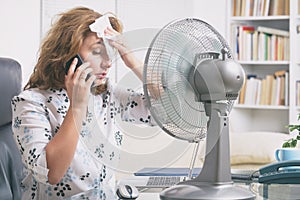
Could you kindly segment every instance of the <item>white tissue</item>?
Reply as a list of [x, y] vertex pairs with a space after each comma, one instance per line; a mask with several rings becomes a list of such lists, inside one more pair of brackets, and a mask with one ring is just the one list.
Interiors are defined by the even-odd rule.
[[104, 31], [107, 27], [112, 28], [112, 27], [109, 20], [109, 16], [108, 15], [104, 15], [100, 17], [101, 18], [96, 19], [94, 23], [92, 23], [89, 27], [91, 31], [97, 33], [97, 36], [100, 37], [105, 37], [104, 32]]
[[112, 36], [105, 36], [104, 32], [107, 27], [112, 28], [112, 27], [109, 20], [109, 16], [113, 16], [109, 14], [106, 14], [102, 16], [95, 20], [96, 21], [89, 26], [89, 27], [91, 31], [97, 33], [97, 36], [103, 38], [103, 41], [108, 55], [111, 60], [114, 57], [115, 53], [115, 52], [114, 48], [110, 45], [108, 40], [113, 38], [110, 37]]

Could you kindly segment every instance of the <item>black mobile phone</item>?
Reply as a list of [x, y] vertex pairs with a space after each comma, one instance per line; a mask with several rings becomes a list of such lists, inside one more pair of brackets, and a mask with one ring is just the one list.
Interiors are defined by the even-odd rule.
[[76, 70], [79, 66], [83, 64], [83, 61], [79, 54], [77, 54], [69, 60], [67, 62], [65, 68], [65, 72], [66, 76], [68, 73], [68, 69], [69, 71], [70, 66], [73, 61], [75, 57], [79, 60], [78, 61], [76, 65], [75, 70], [76, 72]]

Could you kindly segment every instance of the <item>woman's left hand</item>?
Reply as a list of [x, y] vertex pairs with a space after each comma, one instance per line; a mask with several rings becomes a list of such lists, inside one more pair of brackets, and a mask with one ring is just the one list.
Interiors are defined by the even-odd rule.
[[139, 68], [143, 67], [143, 63], [135, 57], [134, 52], [133, 54], [132, 50], [128, 49], [126, 45], [120, 36], [120, 33], [113, 29], [108, 27], [104, 32], [106, 36], [114, 36], [114, 38], [109, 41], [112, 46], [117, 49], [120, 55], [126, 66], [133, 70]]

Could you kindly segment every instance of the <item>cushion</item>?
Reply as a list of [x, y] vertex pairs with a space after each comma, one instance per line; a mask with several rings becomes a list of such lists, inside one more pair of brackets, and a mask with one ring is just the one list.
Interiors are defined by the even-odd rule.
[[238, 164], [249, 164], [270, 163], [275, 161], [275, 150], [282, 147], [283, 142], [291, 137], [289, 134], [276, 132], [262, 132], [256, 131], [258, 132], [230, 132], [230, 144], [231, 160], [231, 164], [235, 165]]
[[[274, 132], [257, 131], [249, 132], [234, 132], [230, 131], [230, 153], [231, 165], [262, 165], [270, 163], [275, 162], [275, 150], [281, 147], [284, 141], [291, 138], [292, 136], [286, 133]], [[204, 162], [206, 144], [205, 139], [200, 146], [199, 154], [198, 158], [199, 158], [201, 162]]]

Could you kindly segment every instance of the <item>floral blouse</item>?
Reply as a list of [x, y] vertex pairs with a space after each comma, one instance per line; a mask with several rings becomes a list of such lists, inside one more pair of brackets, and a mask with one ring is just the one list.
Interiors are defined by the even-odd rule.
[[59, 129], [69, 108], [69, 99], [64, 89], [57, 90], [51, 89], [47, 90], [31, 89], [23, 91], [20, 95], [16, 96], [12, 99], [13, 121], [12, 126], [15, 140], [22, 155], [22, 159], [25, 166], [25, 177], [22, 182], [23, 190], [23, 199], [62, 199], [80, 192], [95, 188], [100, 188], [102, 184], [114, 186], [115, 182], [113, 169], [117, 168], [119, 157], [119, 151], [122, 144], [123, 135], [116, 125], [117, 121], [116, 118], [120, 116], [122, 120], [146, 124], [151, 124], [151, 120], [143, 94], [135, 92], [129, 89], [109, 86], [107, 91], [100, 95], [90, 97], [87, 115], [80, 132], [80, 136], [74, 158], [66, 173], [60, 182], [56, 185], [52, 185], [48, 183], [47, 175], [48, 173], [45, 148], [47, 144], [55, 135]]

